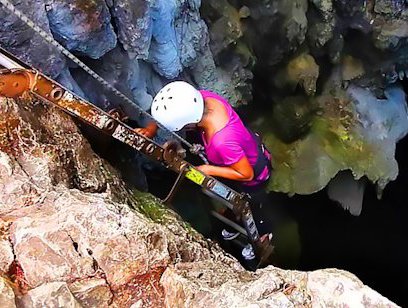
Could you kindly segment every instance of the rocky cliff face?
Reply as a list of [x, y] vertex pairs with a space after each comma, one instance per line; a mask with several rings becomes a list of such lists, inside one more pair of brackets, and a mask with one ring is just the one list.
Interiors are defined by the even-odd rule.
[[[209, 38], [207, 28], [199, 13], [201, 1], [193, 0], [179, 0], [171, 2], [160, 0], [155, 1], [141, 0], [118, 0], [112, 1], [96, 0], [90, 1], [76, 0], [71, 2], [47, 0], [38, 0], [29, 4], [12, 0], [15, 6], [26, 14], [70, 51], [82, 57], [102, 60], [89, 64], [94, 68], [98, 68], [102, 62], [109, 66], [117, 62], [126, 62], [134, 64], [124, 68], [124, 78], [111, 80], [127, 89], [142, 91], [144, 95], [135, 95], [134, 98], [138, 104], [149, 107], [151, 102], [151, 94], [157, 92], [163, 82], [153, 87], [147, 86], [146, 82], [152, 77], [171, 79], [178, 78], [182, 74], [202, 88], [213, 88], [235, 101], [243, 100], [241, 91], [234, 87], [235, 83], [246, 80], [246, 74], [234, 78], [235, 82], [231, 83], [230, 70], [225, 71], [216, 67], [209, 46]], [[0, 31], [0, 37], [3, 46], [30, 63], [55, 77], [63, 73], [73, 73], [74, 68], [62, 58], [55, 48], [47, 46], [41, 38], [8, 11], [0, 9], [2, 24], [13, 31], [8, 31], [3, 27]], [[79, 88], [75, 79], [71, 77], [63, 80], [66, 86], [79, 91], [92, 92], [96, 89], [82, 84]], [[150, 74], [142, 77], [138, 73], [138, 66], [146, 63], [154, 69]], [[102, 75], [111, 79], [110, 71], [101, 71]], [[109, 57], [101, 58], [116, 48], [115, 53]], [[121, 68], [117, 67], [115, 71], [119, 72]]]
[[[394, 158], [395, 143], [407, 133], [408, 117], [403, 109], [405, 98], [397, 82], [406, 78], [408, 70], [408, 29], [408, 2], [401, 0], [351, 1], [336, 0], [256, 1], [207, 0], [150, 1], [146, 0], [83, 1], [37, 0], [29, 3], [13, 0], [14, 4], [68, 49], [81, 58], [114, 86], [131, 98], [144, 110], [149, 110], [152, 98], [165, 82], [175, 79], [183, 79], [226, 96], [236, 106], [252, 102], [258, 121], [252, 125], [262, 131], [274, 158], [275, 176], [268, 189], [292, 194], [310, 194], [324, 188], [340, 170], [350, 170], [356, 180], [365, 176], [372, 182], [378, 184], [379, 196], [387, 183], [395, 179], [399, 169]], [[0, 8], [0, 39], [3, 46], [30, 63], [56, 78], [67, 87], [105, 109], [121, 106], [131, 119], [144, 123], [135, 105], [124, 104], [63, 57], [8, 11]], [[378, 108], [382, 110], [375, 115], [366, 110]], [[366, 96], [354, 95], [363, 89], [368, 91]], [[401, 115], [395, 117], [396, 107]]]
[[290, 307], [333, 306], [370, 306], [397, 307], [393, 303], [363, 284], [352, 274], [334, 269], [305, 272], [287, 271], [271, 266], [253, 273], [245, 271], [238, 262], [212, 242], [205, 239], [180, 220], [177, 215], [166, 209], [152, 196], [128, 190], [109, 165], [96, 156], [70, 117], [54, 108], [27, 97], [17, 101], [0, 97], [0, 306], [5, 307], [236, 307], [256, 305], [260, 307], [279, 306]]

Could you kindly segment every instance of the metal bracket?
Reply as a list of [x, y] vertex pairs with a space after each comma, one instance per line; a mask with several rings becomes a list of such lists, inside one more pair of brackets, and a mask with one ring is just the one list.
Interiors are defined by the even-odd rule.
[[257, 267], [258, 268], [268, 265], [272, 263], [272, 256], [274, 252], [274, 247], [271, 242], [270, 234], [266, 234], [266, 235], [260, 238], [256, 244], [254, 248], [255, 248], [255, 253], [259, 260]]
[[122, 108], [123, 107], [119, 107], [121, 106], [114, 108], [108, 111], [107, 113], [114, 118], [124, 123], [128, 121], [129, 119], [129, 118], [125, 113]]
[[247, 201], [244, 206], [241, 213], [241, 220], [245, 228], [249, 238], [254, 248], [256, 254], [259, 260], [257, 268], [269, 262], [272, 254], [274, 250], [274, 248], [271, 243], [270, 238], [270, 234], [263, 235], [262, 237], [260, 236], [254, 219], [249, 205], [249, 201]]
[[182, 160], [186, 157], [186, 152], [185, 150], [178, 141], [174, 140], [168, 140], [163, 146], [164, 149], [163, 158], [168, 165], [171, 165]]

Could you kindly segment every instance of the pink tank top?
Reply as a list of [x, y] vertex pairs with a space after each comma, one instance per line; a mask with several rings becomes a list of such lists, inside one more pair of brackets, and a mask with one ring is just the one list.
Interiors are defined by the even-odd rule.
[[[213, 98], [221, 102], [226, 109], [229, 117], [229, 120], [225, 127], [215, 133], [207, 143], [206, 138], [202, 134], [202, 138], [207, 156], [211, 164], [222, 166], [229, 166], [237, 162], [245, 156], [247, 157], [251, 166], [255, 166], [258, 154], [257, 142], [245, 126], [230, 104], [222, 97], [212, 92], [205, 90], [200, 91], [205, 101], [206, 98]], [[256, 179], [248, 182], [243, 182], [244, 185], [253, 186], [259, 184], [267, 180], [270, 176], [268, 168], [266, 166]], [[266, 151], [269, 159], [271, 159], [270, 154]]]

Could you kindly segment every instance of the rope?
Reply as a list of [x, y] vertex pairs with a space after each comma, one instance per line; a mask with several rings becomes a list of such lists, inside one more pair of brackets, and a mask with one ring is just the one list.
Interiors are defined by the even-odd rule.
[[[64, 55], [80, 67], [87, 73], [104, 86], [126, 102], [136, 107], [140, 113], [157, 123], [158, 127], [169, 133], [182, 143], [186, 145], [193, 154], [198, 154], [194, 153], [197, 146], [190, 143], [179, 135], [172, 131], [171, 131], [152, 117], [149, 113], [143, 110], [142, 108], [113, 86], [69, 51], [58, 42], [48, 33], [34, 23], [30, 18], [15, 7], [12, 3], [7, 0], [0, 0], [0, 3], [6, 8], [14, 14], [29, 27], [42, 37], [46, 41], [55, 47]], [[203, 153], [199, 153], [200, 158], [208, 165], [208, 162]]]

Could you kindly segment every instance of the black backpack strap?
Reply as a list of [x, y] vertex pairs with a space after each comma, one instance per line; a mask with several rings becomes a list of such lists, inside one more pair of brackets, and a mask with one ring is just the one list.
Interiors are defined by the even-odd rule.
[[253, 167], [254, 173], [254, 179], [257, 179], [264, 170], [266, 166], [270, 172], [272, 168], [271, 162], [265, 154], [265, 147], [259, 135], [249, 130], [249, 131], [257, 142], [257, 150], [258, 154], [256, 163]]

